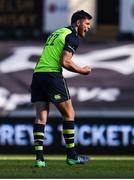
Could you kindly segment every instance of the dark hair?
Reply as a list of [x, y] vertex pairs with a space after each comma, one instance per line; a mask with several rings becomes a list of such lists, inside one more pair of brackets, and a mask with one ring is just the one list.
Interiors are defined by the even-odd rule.
[[75, 22], [80, 19], [86, 19], [86, 18], [90, 20], [91, 18], [92, 20], [92, 16], [83, 10], [79, 10], [81, 11], [77, 11], [72, 15], [71, 20], [71, 24]]

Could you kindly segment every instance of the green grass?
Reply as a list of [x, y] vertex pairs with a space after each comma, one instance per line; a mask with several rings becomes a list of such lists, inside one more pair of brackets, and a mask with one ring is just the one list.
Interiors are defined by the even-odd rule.
[[92, 156], [91, 161], [84, 165], [80, 165], [70, 166], [65, 163], [65, 156], [46, 156], [46, 158], [48, 166], [47, 168], [34, 168], [33, 165], [34, 161], [34, 157], [32, 156], [8, 156], [2, 155], [4, 156], [0, 156], [0, 178], [44, 178], [42, 179], [49, 178], [134, 178], [134, 157], [118, 156]]

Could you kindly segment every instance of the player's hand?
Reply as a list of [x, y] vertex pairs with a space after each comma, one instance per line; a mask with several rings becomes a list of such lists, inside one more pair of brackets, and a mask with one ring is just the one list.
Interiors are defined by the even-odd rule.
[[87, 75], [91, 72], [91, 68], [88, 66], [86, 66], [82, 68], [82, 73], [83, 75]]

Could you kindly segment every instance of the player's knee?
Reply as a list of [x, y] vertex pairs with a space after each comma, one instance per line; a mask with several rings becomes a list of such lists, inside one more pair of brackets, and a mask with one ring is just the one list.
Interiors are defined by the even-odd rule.
[[70, 120], [74, 120], [75, 116], [75, 114], [74, 110], [70, 110], [72, 111], [67, 112], [64, 117], [65, 119]]
[[46, 124], [47, 119], [47, 115], [37, 114], [36, 115], [35, 123], [40, 124]]
[[75, 111], [73, 109], [72, 113], [72, 117], [74, 120], [75, 116]]

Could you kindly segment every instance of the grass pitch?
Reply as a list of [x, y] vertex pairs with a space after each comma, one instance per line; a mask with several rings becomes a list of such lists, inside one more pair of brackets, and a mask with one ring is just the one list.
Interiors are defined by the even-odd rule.
[[63, 178], [61, 179], [68, 178], [100, 178], [134, 178], [134, 157], [118, 156], [93, 156], [91, 157], [91, 161], [84, 165], [80, 165], [70, 166], [65, 163], [65, 156], [46, 156], [45, 160], [46, 159], [48, 167], [44, 168], [34, 168], [33, 166], [34, 160], [34, 156], [27, 156], [21, 155], [17, 156], [3, 155], [4, 156], [0, 156], [0, 178], [17, 178], [15, 179], [22, 178], [44, 178], [42, 179], [49, 178]]

